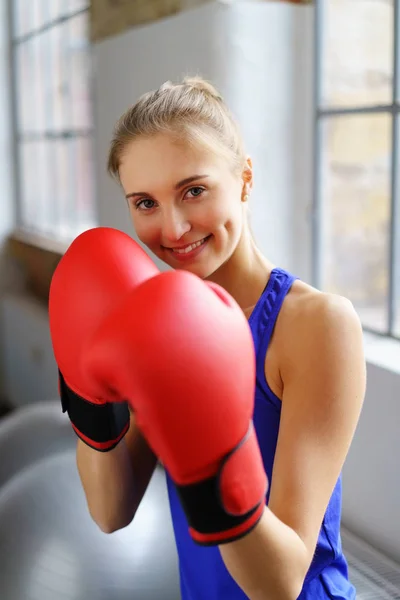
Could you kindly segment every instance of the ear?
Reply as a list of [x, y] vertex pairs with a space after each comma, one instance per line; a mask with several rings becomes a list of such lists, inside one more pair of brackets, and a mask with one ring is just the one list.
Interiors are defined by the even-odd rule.
[[247, 155], [245, 162], [242, 173], [243, 186], [242, 191], [242, 201], [246, 202], [248, 199], [252, 189], [253, 185], [253, 167], [251, 157]]

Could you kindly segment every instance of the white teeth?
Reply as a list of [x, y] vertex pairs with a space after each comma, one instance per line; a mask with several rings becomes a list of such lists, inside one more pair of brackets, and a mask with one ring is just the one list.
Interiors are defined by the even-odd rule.
[[203, 239], [188, 246], [182, 249], [176, 248], [177, 249], [174, 248], [172, 249], [174, 253], [184, 254], [189, 252], [200, 246], [204, 242], [206, 238]]

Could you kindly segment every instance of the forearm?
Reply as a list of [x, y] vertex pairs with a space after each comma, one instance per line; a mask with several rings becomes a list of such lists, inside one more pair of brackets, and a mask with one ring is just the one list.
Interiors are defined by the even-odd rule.
[[266, 507], [261, 519], [255, 528], [246, 536], [236, 541], [220, 546], [221, 555], [229, 572], [250, 600], [295, 600], [300, 593], [308, 567], [308, 557], [306, 546], [296, 532], [281, 521]]
[[132, 519], [136, 510], [135, 501], [135, 489], [130, 459], [125, 439], [120, 442], [115, 448], [108, 452], [100, 452], [91, 448], [79, 439], [77, 445], [77, 465], [79, 474], [85, 494], [90, 514], [102, 531], [109, 533], [126, 526]]

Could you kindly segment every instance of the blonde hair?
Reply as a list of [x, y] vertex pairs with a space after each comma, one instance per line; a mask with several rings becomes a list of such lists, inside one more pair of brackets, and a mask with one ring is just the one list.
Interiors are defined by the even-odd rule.
[[158, 89], [142, 95], [137, 102], [124, 113], [116, 124], [108, 156], [108, 173], [119, 180], [119, 169], [122, 157], [128, 145], [140, 136], [148, 137], [160, 133], [172, 134], [178, 142], [183, 140], [195, 145], [202, 144], [212, 151], [224, 156], [231, 161], [235, 170], [243, 167], [245, 159], [242, 138], [237, 124], [221, 95], [212, 84], [198, 76], [196, 77], [185, 77], [181, 83], [174, 84], [169, 81], [165, 83]]

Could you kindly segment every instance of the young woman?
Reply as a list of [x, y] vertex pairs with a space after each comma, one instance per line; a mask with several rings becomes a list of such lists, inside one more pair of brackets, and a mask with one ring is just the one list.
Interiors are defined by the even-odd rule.
[[[253, 183], [252, 161], [245, 153], [239, 129], [219, 93], [201, 78], [188, 78], [176, 85], [169, 83], [143, 96], [117, 123], [109, 155], [109, 171], [122, 185], [135, 231], [142, 243], [172, 269], [184, 269], [226, 288], [247, 316], [253, 336], [257, 360], [254, 424], [270, 486], [267, 495], [267, 508], [255, 528], [245, 537], [219, 546], [202, 548], [189, 537], [187, 523], [174, 487], [167, 474], [171, 511], [179, 557], [182, 600], [290, 600], [355, 599], [340, 541], [341, 497], [341, 471], [357, 425], [364, 397], [366, 378], [361, 324], [351, 303], [343, 297], [320, 292], [268, 260], [258, 248], [250, 231], [248, 213]], [[97, 452], [78, 440], [78, 467], [92, 517], [104, 531], [111, 532], [130, 523], [147, 487], [157, 461], [131, 416], [131, 427], [122, 441], [108, 453]]]

